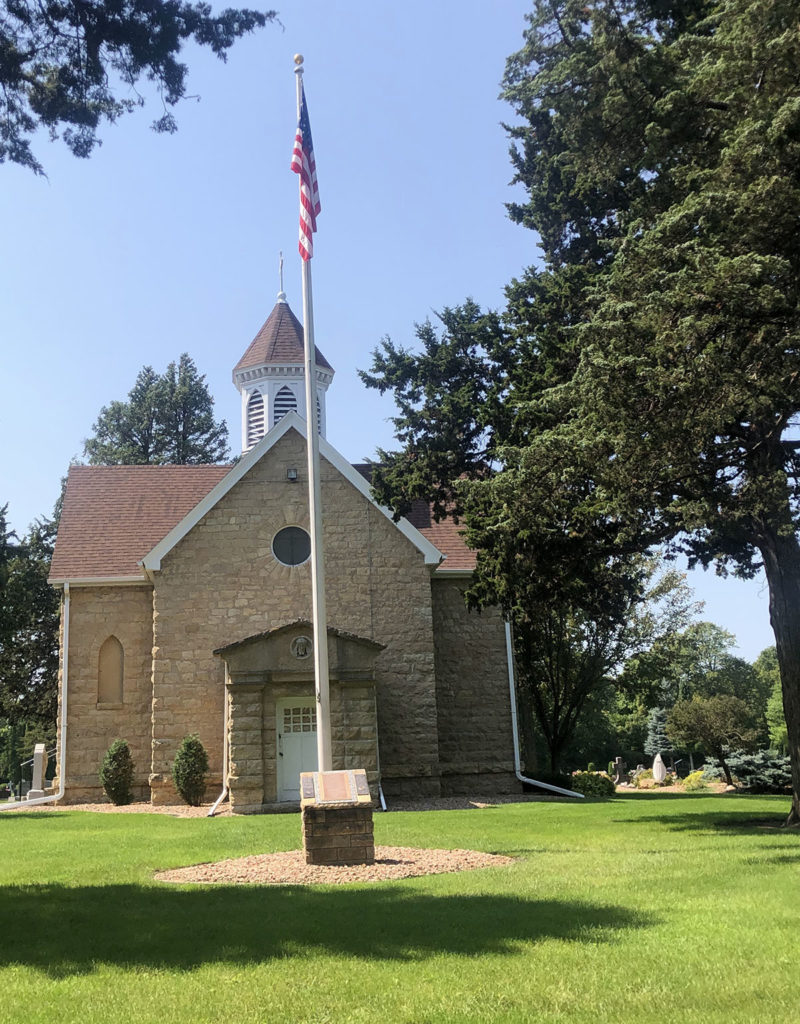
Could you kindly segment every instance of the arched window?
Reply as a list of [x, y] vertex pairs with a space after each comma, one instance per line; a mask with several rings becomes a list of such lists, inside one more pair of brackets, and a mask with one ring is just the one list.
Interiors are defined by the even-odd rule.
[[248, 450], [254, 446], [264, 435], [264, 403], [262, 394], [258, 391], [254, 391], [249, 398], [247, 408], [247, 446]]
[[297, 410], [297, 400], [292, 390], [288, 386], [283, 386], [278, 391], [274, 398], [272, 425], [275, 426], [288, 412]]
[[123, 699], [124, 653], [122, 645], [118, 639], [112, 635], [105, 640], [100, 649], [98, 663], [98, 689], [97, 702], [103, 704], [121, 704]]

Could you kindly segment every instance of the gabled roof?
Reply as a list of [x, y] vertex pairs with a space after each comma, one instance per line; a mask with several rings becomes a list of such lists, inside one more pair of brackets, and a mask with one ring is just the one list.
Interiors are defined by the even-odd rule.
[[[277, 302], [271, 313], [235, 367], [234, 372], [266, 365], [304, 364], [304, 329], [286, 301], [281, 300]], [[333, 369], [315, 345], [315, 359], [318, 366], [333, 371]]]
[[[161, 561], [172, 549], [228, 492], [288, 431], [293, 429], [306, 439], [306, 423], [295, 411], [286, 414], [230, 471], [170, 532], [143, 557], [142, 564], [147, 570], [160, 570]], [[323, 437], [319, 437], [319, 453], [330, 463], [371, 503], [389, 519], [393, 519], [391, 511], [375, 502], [369, 486], [363, 476], [334, 449]], [[406, 520], [402, 519], [394, 525], [422, 552], [426, 564], [437, 566], [444, 555], [418, 530]]]
[[[162, 558], [290, 428], [305, 436], [305, 422], [295, 413], [290, 413], [234, 466], [76, 466], [69, 469], [63, 509], [50, 572], [50, 582], [138, 582], [148, 579], [143, 567], [158, 569]], [[433, 540], [433, 531], [421, 515], [415, 515], [421, 528], [404, 519], [395, 526], [424, 554], [426, 564], [436, 566], [444, 555], [457, 555], [453, 568], [461, 568], [463, 541], [455, 533], [443, 550]], [[374, 502], [366, 479], [321, 437], [320, 453], [389, 519], [391, 512]]]
[[[476, 566], [476, 551], [468, 547], [463, 538], [463, 527], [449, 518], [436, 522], [433, 517], [430, 505], [423, 500], [414, 500], [406, 518], [415, 527], [441, 551], [445, 558], [437, 570], [437, 576], [453, 572], [463, 573], [472, 572]], [[353, 466], [371, 484], [374, 463], [360, 463]]]
[[[305, 619], [299, 619], [292, 622], [264, 631], [214, 650], [215, 655], [226, 654], [255, 644], [287, 632], [291, 632], [299, 627], [308, 628], [313, 628], [312, 622]], [[353, 642], [376, 651], [386, 650], [386, 645], [369, 638], [362, 637], [356, 634], [327, 625], [327, 635]]]
[[454, 572], [472, 572], [476, 566], [476, 551], [468, 547], [463, 536], [463, 527], [449, 518], [436, 522], [433, 517], [430, 506], [427, 502], [415, 500], [406, 518], [414, 526], [441, 551], [445, 558], [437, 570], [438, 575]]
[[230, 471], [230, 466], [203, 465], [192, 466], [74, 466], [69, 469], [62, 513], [50, 571], [50, 581], [108, 578], [116, 580], [122, 578], [145, 579], [140, 563], [142, 557]]

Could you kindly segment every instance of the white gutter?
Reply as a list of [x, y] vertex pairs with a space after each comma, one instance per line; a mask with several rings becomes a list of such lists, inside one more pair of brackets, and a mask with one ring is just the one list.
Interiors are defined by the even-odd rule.
[[505, 627], [508, 673], [512, 722], [512, 730], [514, 750], [515, 774], [518, 780], [564, 796], [583, 799], [584, 794], [569, 790], [523, 776], [521, 772], [520, 747], [518, 729], [516, 689], [515, 685], [513, 647], [510, 622], [506, 621]]
[[[228, 715], [229, 693], [226, 685], [224, 696], [223, 729], [222, 791], [208, 812], [207, 817], [214, 817], [219, 807], [229, 795], [228, 776]], [[226, 668], [226, 678], [227, 676], [227, 666]]]
[[66, 759], [68, 672], [69, 642], [69, 622], [70, 600], [69, 582], [65, 581], [63, 587], [64, 595], [62, 656], [63, 662], [62, 673], [60, 742], [59, 785], [58, 791], [52, 795], [29, 800], [20, 800], [0, 805], [0, 812], [12, 810], [20, 811], [37, 805], [55, 802], [64, 797], [66, 773], [65, 771]]
[[380, 759], [380, 752], [379, 747], [380, 743], [377, 725], [377, 689], [375, 689], [375, 697], [374, 702], [376, 729], [376, 767], [378, 778], [378, 792], [381, 809], [384, 813], [388, 811], [387, 803], [385, 797], [382, 787], [382, 781]]

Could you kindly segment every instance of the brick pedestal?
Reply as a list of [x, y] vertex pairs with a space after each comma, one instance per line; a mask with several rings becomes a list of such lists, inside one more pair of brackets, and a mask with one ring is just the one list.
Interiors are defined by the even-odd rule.
[[303, 849], [307, 864], [329, 865], [373, 864], [375, 860], [372, 806], [345, 805], [303, 806], [302, 813]]

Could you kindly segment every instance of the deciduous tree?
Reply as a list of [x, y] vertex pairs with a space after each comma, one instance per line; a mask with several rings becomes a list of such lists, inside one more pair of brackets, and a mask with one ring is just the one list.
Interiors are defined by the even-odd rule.
[[742, 700], [729, 695], [719, 695], [707, 698], [695, 696], [690, 700], [679, 701], [669, 712], [666, 725], [666, 732], [676, 745], [683, 747], [699, 747], [719, 760], [728, 785], [734, 785], [726, 759], [729, 752], [745, 750], [751, 747], [758, 737], [752, 712]]

